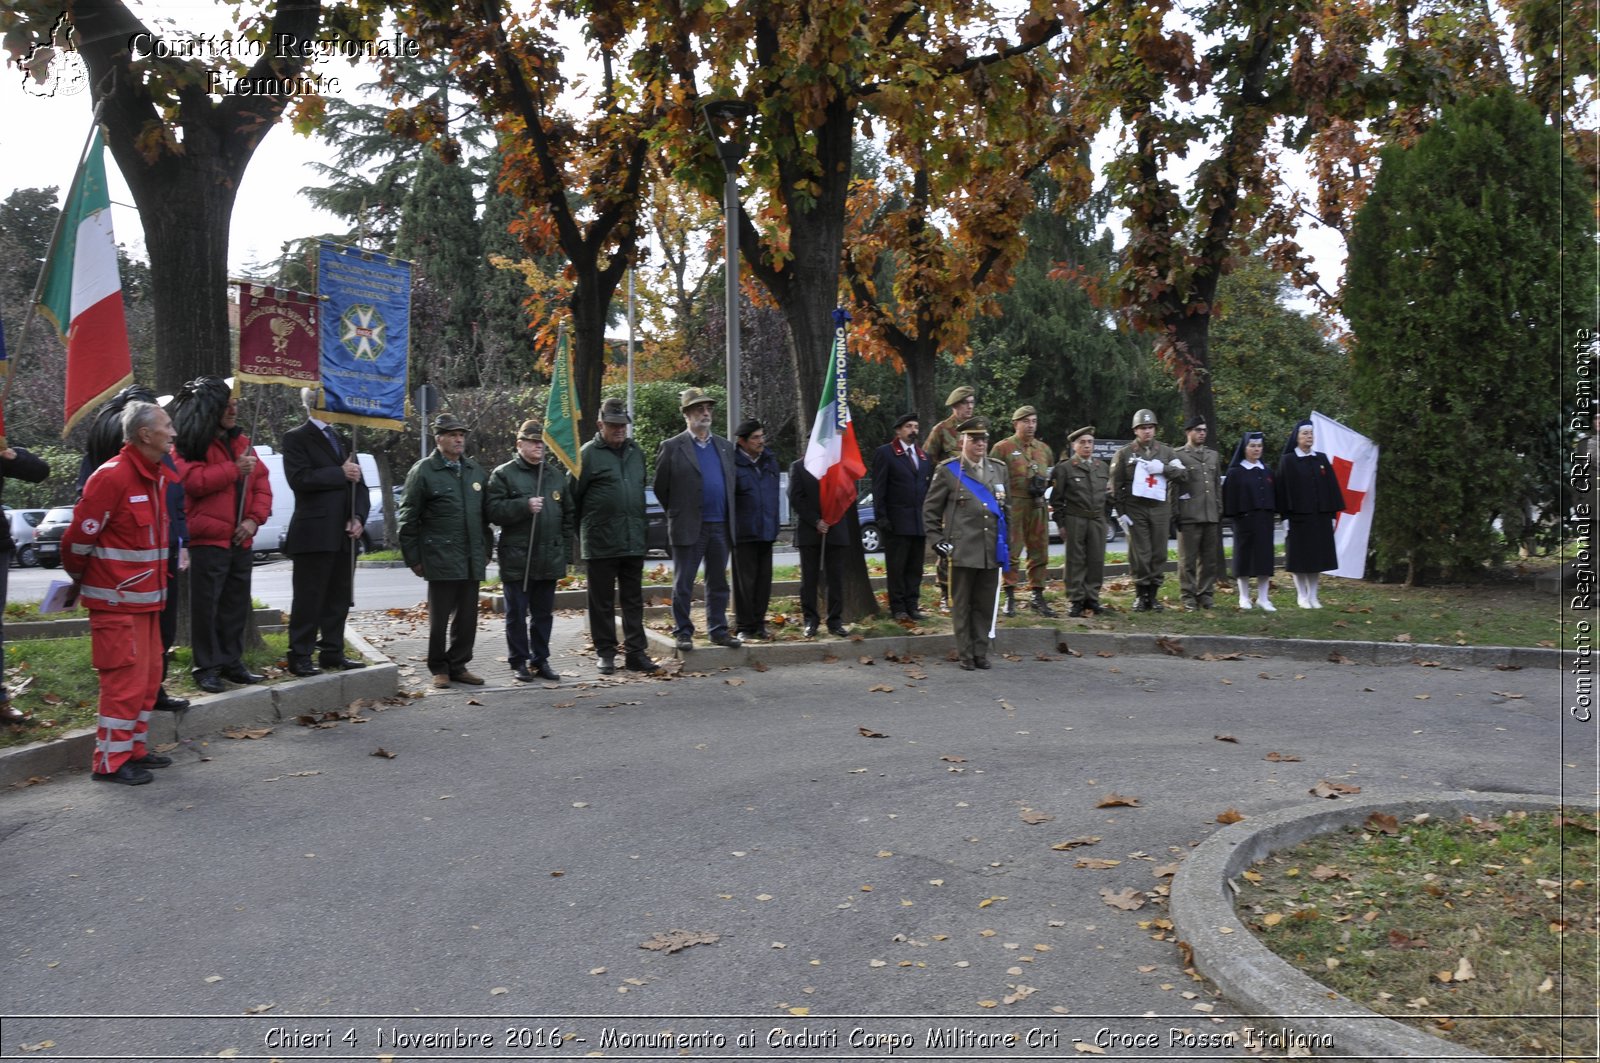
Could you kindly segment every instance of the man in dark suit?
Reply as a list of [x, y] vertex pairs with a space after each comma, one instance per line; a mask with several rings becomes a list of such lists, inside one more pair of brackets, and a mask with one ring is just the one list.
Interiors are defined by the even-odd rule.
[[[294, 562], [292, 581], [293, 600], [290, 614], [288, 664], [291, 674], [310, 677], [322, 671], [364, 667], [366, 662], [344, 656], [344, 632], [347, 615], [353, 603], [353, 567], [355, 542], [361, 536], [370, 505], [369, 491], [351, 448], [330, 424], [316, 417], [314, 390], [306, 388], [301, 391], [308, 422], [286, 433], [282, 441], [284, 472], [295, 497], [295, 508], [284, 539], [283, 550]], [[314, 649], [318, 653], [320, 668], [312, 659]]]
[[680, 395], [680, 407], [686, 423], [685, 431], [664, 441], [657, 456], [653, 487], [667, 515], [669, 540], [674, 566], [672, 605], [676, 649], [685, 652], [693, 649], [694, 626], [690, 611], [697, 568], [704, 562], [707, 624], [711, 643], [736, 649], [743, 643], [728, 630], [727, 609], [731, 593], [727, 574], [734, 511], [735, 449], [731, 442], [710, 432], [715, 400], [697, 388], [689, 388]]
[[794, 542], [801, 559], [801, 584], [799, 596], [804, 619], [804, 633], [807, 638], [815, 636], [820, 618], [817, 599], [819, 578], [826, 581], [827, 607], [827, 631], [838, 637], [848, 637], [850, 633], [842, 621], [844, 564], [852, 538], [859, 535], [859, 520], [854, 502], [839, 521], [830, 525], [822, 519], [819, 481], [806, 469], [803, 458], [791, 464], [788, 496], [795, 523]]
[[902, 415], [894, 424], [894, 440], [874, 450], [871, 477], [877, 526], [883, 536], [888, 602], [894, 620], [909, 621], [926, 618], [919, 606], [926, 538], [923, 521], [923, 506], [935, 465], [918, 446], [919, 421], [915, 412]]

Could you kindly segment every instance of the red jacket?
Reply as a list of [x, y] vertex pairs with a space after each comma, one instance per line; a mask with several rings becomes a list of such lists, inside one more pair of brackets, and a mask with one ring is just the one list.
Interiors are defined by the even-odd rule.
[[74, 511], [73, 520], [63, 534], [61, 556], [64, 570], [80, 583], [80, 598], [86, 609], [124, 612], [154, 612], [164, 608], [167, 584], [168, 518], [165, 502], [165, 472], [160, 464], [151, 462], [129, 444], [89, 477]]
[[[236, 459], [251, 450], [248, 437], [240, 433], [229, 438], [220, 437], [212, 441], [203, 461], [178, 460], [186, 495], [186, 512], [191, 546], [229, 547], [239, 519], [239, 502], [236, 488], [239, 478]], [[258, 461], [245, 487], [246, 497], [243, 518], [253, 520], [258, 528], [271, 515], [272, 495], [266, 466]], [[245, 549], [250, 547], [253, 537], [242, 544]]]

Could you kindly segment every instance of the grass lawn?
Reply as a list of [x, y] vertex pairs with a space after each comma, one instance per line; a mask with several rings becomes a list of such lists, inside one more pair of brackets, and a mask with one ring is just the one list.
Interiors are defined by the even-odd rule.
[[1241, 918], [1269, 948], [1316, 980], [1368, 1007], [1462, 1047], [1491, 1055], [1596, 1058], [1596, 821], [1594, 815], [1566, 810], [1560, 814], [1509, 812], [1483, 819], [1419, 818], [1405, 821], [1375, 814], [1359, 829], [1351, 828], [1319, 837], [1268, 858], [1244, 873], [1236, 903]]
[[[5, 648], [5, 680], [14, 705], [35, 718], [32, 727], [0, 727], [0, 749], [55, 738], [75, 729], [94, 726], [97, 718], [98, 677], [91, 664], [91, 641], [89, 635], [73, 638], [8, 641]], [[288, 676], [282, 672], [287, 648], [287, 633], [265, 633], [263, 646], [245, 651], [245, 666], [268, 675], [268, 683]], [[201, 696], [190, 675], [191, 655], [187, 646], [175, 648], [166, 686], [169, 693], [190, 698]]]

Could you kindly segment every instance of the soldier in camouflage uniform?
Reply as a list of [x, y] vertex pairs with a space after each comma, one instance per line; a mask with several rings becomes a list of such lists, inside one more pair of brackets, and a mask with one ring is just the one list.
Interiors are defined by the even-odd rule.
[[[934, 467], [961, 454], [961, 436], [957, 427], [972, 416], [975, 406], [975, 392], [971, 386], [959, 386], [950, 393], [945, 403], [951, 410], [951, 416], [935, 425], [929, 432], [923, 445], [924, 451]], [[936, 579], [940, 592], [939, 610], [948, 613], [950, 606], [949, 583], [949, 564], [947, 559], [933, 550], [934, 540], [929, 536], [927, 549], [935, 563]]]
[[1034, 406], [1022, 406], [1012, 416], [1014, 434], [996, 445], [990, 456], [1007, 467], [1007, 519], [1011, 566], [1005, 574], [1005, 616], [1016, 616], [1016, 596], [1024, 546], [1027, 552], [1027, 573], [1034, 612], [1051, 618], [1056, 614], [1044, 600], [1044, 590], [1048, 565], [1049, 523], [1045, 494], [1054, 460], [1050, 447], [1036, 436], [1038, 419]]

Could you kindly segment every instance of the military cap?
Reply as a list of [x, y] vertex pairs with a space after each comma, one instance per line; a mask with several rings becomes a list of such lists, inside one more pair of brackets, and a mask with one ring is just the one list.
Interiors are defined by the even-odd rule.
[[432, 424], [432, 433], [437, 435], [455, 431], [468, 431], [468, 425], [452, 413], [440, 413], [434, 420]]
[[1159, 426], [1159, 421], [1154, 412], [1149, 409], [1141, 409], [1134, 414], [1132, 421], [1132, 427], [1136, 428], [1147, 425], [1152, 426]]
[[698, 388], [691, 387], [680, 394], [680, 411], [686, 411], [695, 406], [708, 403], [715, 405], [715, 398]]
[[1030, 416], [1037, 416], [1037, 411], [1034, 407], [1025, 405], [1016, 409], [1010, 417], [1013, 422], [1022, 420]]
[[1208, 419], [1197, 415], [1191, 418], [1185, 425], [1185, 431], [1208, 426]]
[[967, 400], [975, 397], [975, 392], [973, 388], [969, 386], [961, 386], [954, 389], [947, 398], [945, 402], [945, 406], [954, 406]]
[[536, 419], [529, 419], [524, 421], [518, 432], [517, 440], [542, 441], [543, 431], [543, 424]]
[[910, 422], [920, 422], [920, 419], [915, 412], [908, 412], [900, 416], [893, 424], [892, 428], [897, 429]]
[[987, 420], [979, 415], [967, 419], [957, 426], [956, 431], [960, 434], [966, 435], [970, 434], [983, 435], [988, 435], [990, 430]]
[[1076, 441], [1077, 439], [1086, 435], [1093, 436], [1096, 428], [1092, 425], [1079, 428], [1067, 436], [1067, 442], [1070, 444]]
[[608, 424], [631, 424], [632, 420], [622, 399], [613, 397], [604, 399], [601, 404], [599, 415], [601, 422]]

